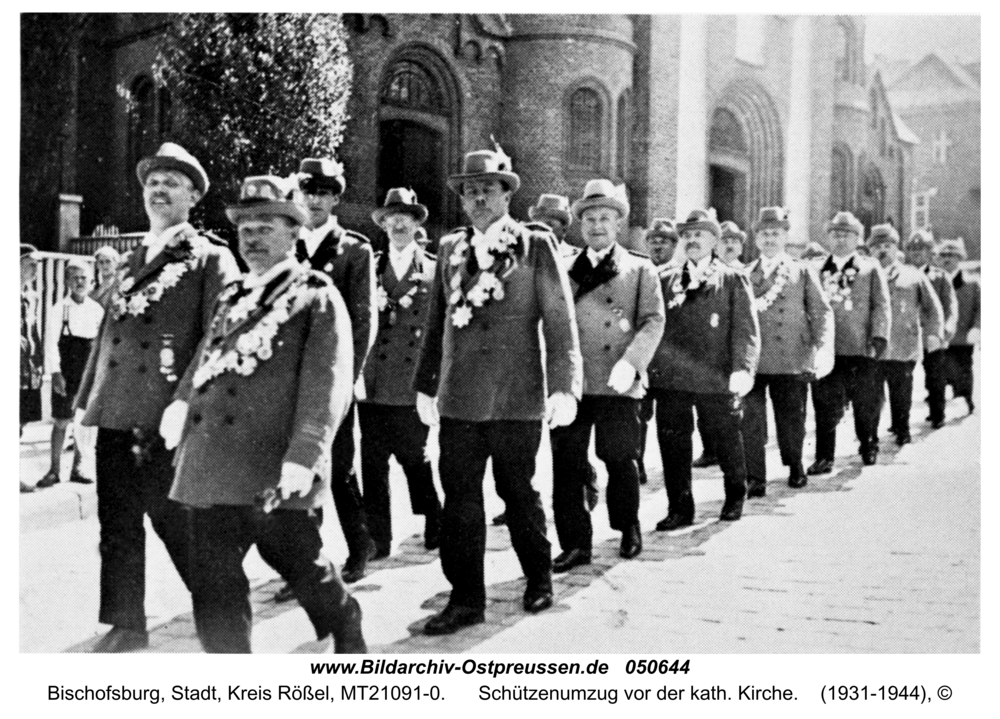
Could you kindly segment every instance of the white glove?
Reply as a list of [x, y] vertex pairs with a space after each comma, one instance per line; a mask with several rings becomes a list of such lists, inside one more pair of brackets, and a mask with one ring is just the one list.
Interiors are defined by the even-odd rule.
[[748, 372], [741, 370], [731, 373], [729, 383], [729, 391], [742, 397], [748, 394], [753, 387], [754, 381], [754, 377]]
[[296, 463], [284, 462], [282, 466], [281, 478], [277, 486], [283, 500], [294, 494], [305, 496], [311, 489], [314, 482], [315, 474], [312, 469], [304, 467]]
[[364, 377], [363, 375], [359, 377], [354, 386], [354, 395], [356, 400], [361, 401], [365, 400], [367, 396], [365, 386]]
[[934, 352], [940, 350], [942, 347], [942, 342], [941, 338], [935, 335], [929, 335], [926, 339], [926, 347], [928, 352]]
[[974, 345], [978, 344], [980, 339], [980, 328], [973, 328], [968, 331], [967, 336], [967, 342]]
[[83, 419], [87, 411], [83, 409], [76, 409], [74, 413], [74, 424], [78, 426], [83, 426]]
[[170, 450], [176, 448], [180, 441], [188, 412], [188, 403], [181, 400], [174, 400], [165, 410], [162, 417], [160, 425], [159, 432], [164, 441], [166, 449]]
[[551, 395], [546, 403], [546, 420], [549, 427], [552, 428], [567, 426], [573, 422], [576, 416], [577, 410], [577, 399], [571, 394], [562, 392], [558, 392]]
[[625, 360], [621, 359], [616, 363], [611, 372], [607, 385], [620, 394], [624, 394], [630, 390], [635, 383], [637, 372], [635, 368]]
[[436, 397], [417, 392], [417, 409], [419, 417], [422, 423], [429, 427], [435, 426], [439, 424], [440, 418], [438, 410]]

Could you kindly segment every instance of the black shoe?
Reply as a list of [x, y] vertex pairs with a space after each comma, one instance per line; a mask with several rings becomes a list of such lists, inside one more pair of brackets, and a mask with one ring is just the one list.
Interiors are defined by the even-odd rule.
[[98, 641], [91, 650], [92, 653], [125, 653], [147, 648], [149, 644], [148, 631], [132, 629], [115, 626]]
[[383, 543], [375, 542], [376, 549], [370, 558], [372, 560], [380, 560], [388, 558], [391, 554], [391, 542], [387, 543]]
[[534, 614], [545, 610], [551, 607], [553, 603], [553, 594], [551, 588], [545, 589], [526, 589], [523, 600], [523, 607], [526, 612]]
[[758, 498], [766, 496], [766, 481], [754, 478], [752, 479], [748, 479], [747, 486], [747, 498]]
[[492, 524], [495, 526], [503, 526], [507, 524], [506, 511], [495, 516], [492, 520]]
[[898, 447], [902, 447], [912, 442], [911, 436], [908, 432], [896, 434], [895, 440]]
[[32, 493], [35, 491], [35, 487], [27, 484], [23, 482], [20, 482], [20, 494]]
[[656, 531], [670, 531], [689, 526], [693, 524], [693, 516], [689, 516], [669, 513], [667, 517], [656, 524]]
[[736, 521], [741, 519], [744, 500], [742, 498], [737, 500], [726, 500], [720, 515], [720, 521]]
[[276, 603], [284, 603], [296, 599], [294, 592], [291, 585], [287, 583], [274, 594], [273, 599]]
[[366, 535], [366, 545], [360, 552], [352, 552], [347, 559], [342, 569], [342, 580], [348, 584], [357, 582], [366, 575], [368, 561], [373, 558], [377, 551], [377, 547], [372, 539]]
[[451, 605], [449, 604], [442, 612], [429, 619], [424, 626], [423, 633], [427, 635], [440, 635], [451, 634], [464, 627], [485, 622], [485, 610]]
[[78, 472], [74, 470], [70, 475], [69, 482], [87, 485], [88, 484], [93, 484], [94, 480], [89, 478], [82, 475]]
[[832, 472], [833, 470], [834, 463], [832, 459], [817, 459], [806, 471], [807, 475], [812, 475], [812, 476], [828, 474]]
[[975, 406], [974, 402], [971, 397], [964, 397], [965, 401], [967, 405], [968, 410], [968, 414], [970, 415], [974, 414], [975, 410]]
[[595, 509], [599, 502], [599, 490], [595, 487], [588, 484], [585, 488], [585, 498], [588, 511], [592, 512]]
[[636, 524], [623, 532], [620, 547], [619, 556], [625, 559], [631, 559], [639, 555], [642, 550], [642, 537], [639, 524]]
[[935, 430], [942, 428], [945, 424], [945, 419], [940, 419], [938, 420], [931, 420], [931, 428]]
[[553, 561], [552, 569], [553, 573], [565, 573], [577, 566], [587, 565], [591, 563], [591, 551], [582, 549], [569, 549], [558, 555]]
[[708, 453], [703, 453], [702, 456], [692, 462], [692, 468], [708, 468], [719, 464], [718, 458]]
[[361, 626], [362, 613], [359, 602], [349, 595], [341, 613], [332, 629], [334, 648], [334, 654], [364, 654], [368, 653]]
[[791, 469], [788, 481], [788, 486], [792, 488], [799, 489], [805, 487], [807, 483], [807, 476], [800, 463], [798, 466]]
[[872, 466], [876, 464], [879, 450], [878, 447], [870, 447], [866, 448], [862, 448], [861, 453], [862, 462], [864, 466]]
[[59, 475], [51, 470], [40, 480], [35, 484], [36, 488], [41, 489], [48, 488], [60, 483]]
[[428, 513], [425, 517], [424, 542], [425, 549], [429, 550], [433, 550], [440, 547], [440, 509], [432, 513]]

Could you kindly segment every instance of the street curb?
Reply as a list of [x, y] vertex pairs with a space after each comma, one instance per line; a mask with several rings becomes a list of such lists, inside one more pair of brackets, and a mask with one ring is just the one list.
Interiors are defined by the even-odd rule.
[[33, 493], [20, 496], [20, 533], [24, 533], [52, 528], [71, 521], [85, 520], [96, 513], [96, 493], [94, 485], [83, 485], [66, 482], [62, 482], [54, 487], [38, 490]]

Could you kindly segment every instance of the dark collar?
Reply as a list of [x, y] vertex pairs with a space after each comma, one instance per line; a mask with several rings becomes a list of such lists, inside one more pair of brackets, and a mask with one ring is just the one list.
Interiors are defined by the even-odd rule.
[[617, 254], [620, 250], [617, 242], [596, 266], [592, 266], [586, 249], [580, 252], [569, 272], [569, 276], [578, 286], [575, 298], [578, 299], [584, 295], [611, 280], [619, 274], [617, 259]]

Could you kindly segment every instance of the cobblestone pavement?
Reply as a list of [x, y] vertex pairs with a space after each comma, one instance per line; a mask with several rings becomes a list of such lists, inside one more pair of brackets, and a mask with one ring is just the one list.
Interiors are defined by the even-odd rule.
[[[368, 576], [352, 588], [363, 607], [365, 633], [372, 651], [386, 653], [656, 652], [743, 653], [979, 652], [980, 415], [966, 417], [964, 403], [952, 401], [946, 428], [931, 433], [923, 421], [924, 404], [914, 402], [914, 444], [898, 450], [885, 438], [878, 466], [861, 469], [848, 417], [842, 422], [836, 474], [811, 480], [804, 490], [789, 490], [775, 447], [768, 449], [770, 479], [766, 498], [748, 501], [741, 522], [718, 523], [723, 486], [718, 469], [695, 471], [696, 526], [667, 534], [651, 530], [666, 508], [654, 433], [646, 456], [650, 482], [643, 490], [641, 512], [645, 549], [635, 561], [617, 557], [618, 534], [609, 528], [603, 502], [595, 511], [595, 563], [555, 577], [556, 606], [537, 616], [527, 616], [519, 609], [524, 583], [505, 528], [489, 527], [487, 560], [488, 599], [487, 623], [442, 638], [419, 634], [425, 620], [445, 604], [448, 589], [434, 553], [422, 549], [422, 518], [410, 516], [404, 478], [395, 464], [392, 473], [394, 527], [397, 541], [393, 557], [373, 564]], [[64, 484], [21, 498], [20, 591], [20, 647], [22, 652], [86, 651], [104, 628], [97, 623], [97, 525], [92, 487]], [[189, 599], [157, 538], [147, 542], [149, 612], [152, 652], [200, 652], [193, 630]], [[304, 613], [294, 602], [277, 605], [270, 598], [281, 583], [252, 550], [246, 563], [253, 590], [255, 652], [323, 652], [329, 646], [315, 642]], [[21, 473], [26, 480], [38, 479], [47, 468], [44, 426], [29, 427], [22, 444]], [[551, 475], [547, 446], [542, 446], [537, 483], [550, 519]], [[322, 528], [329, 556], [340, 563], [347, 554], [336, 521]], [[500, 499], [488, 491], [487, 517], [502, 510]]]

